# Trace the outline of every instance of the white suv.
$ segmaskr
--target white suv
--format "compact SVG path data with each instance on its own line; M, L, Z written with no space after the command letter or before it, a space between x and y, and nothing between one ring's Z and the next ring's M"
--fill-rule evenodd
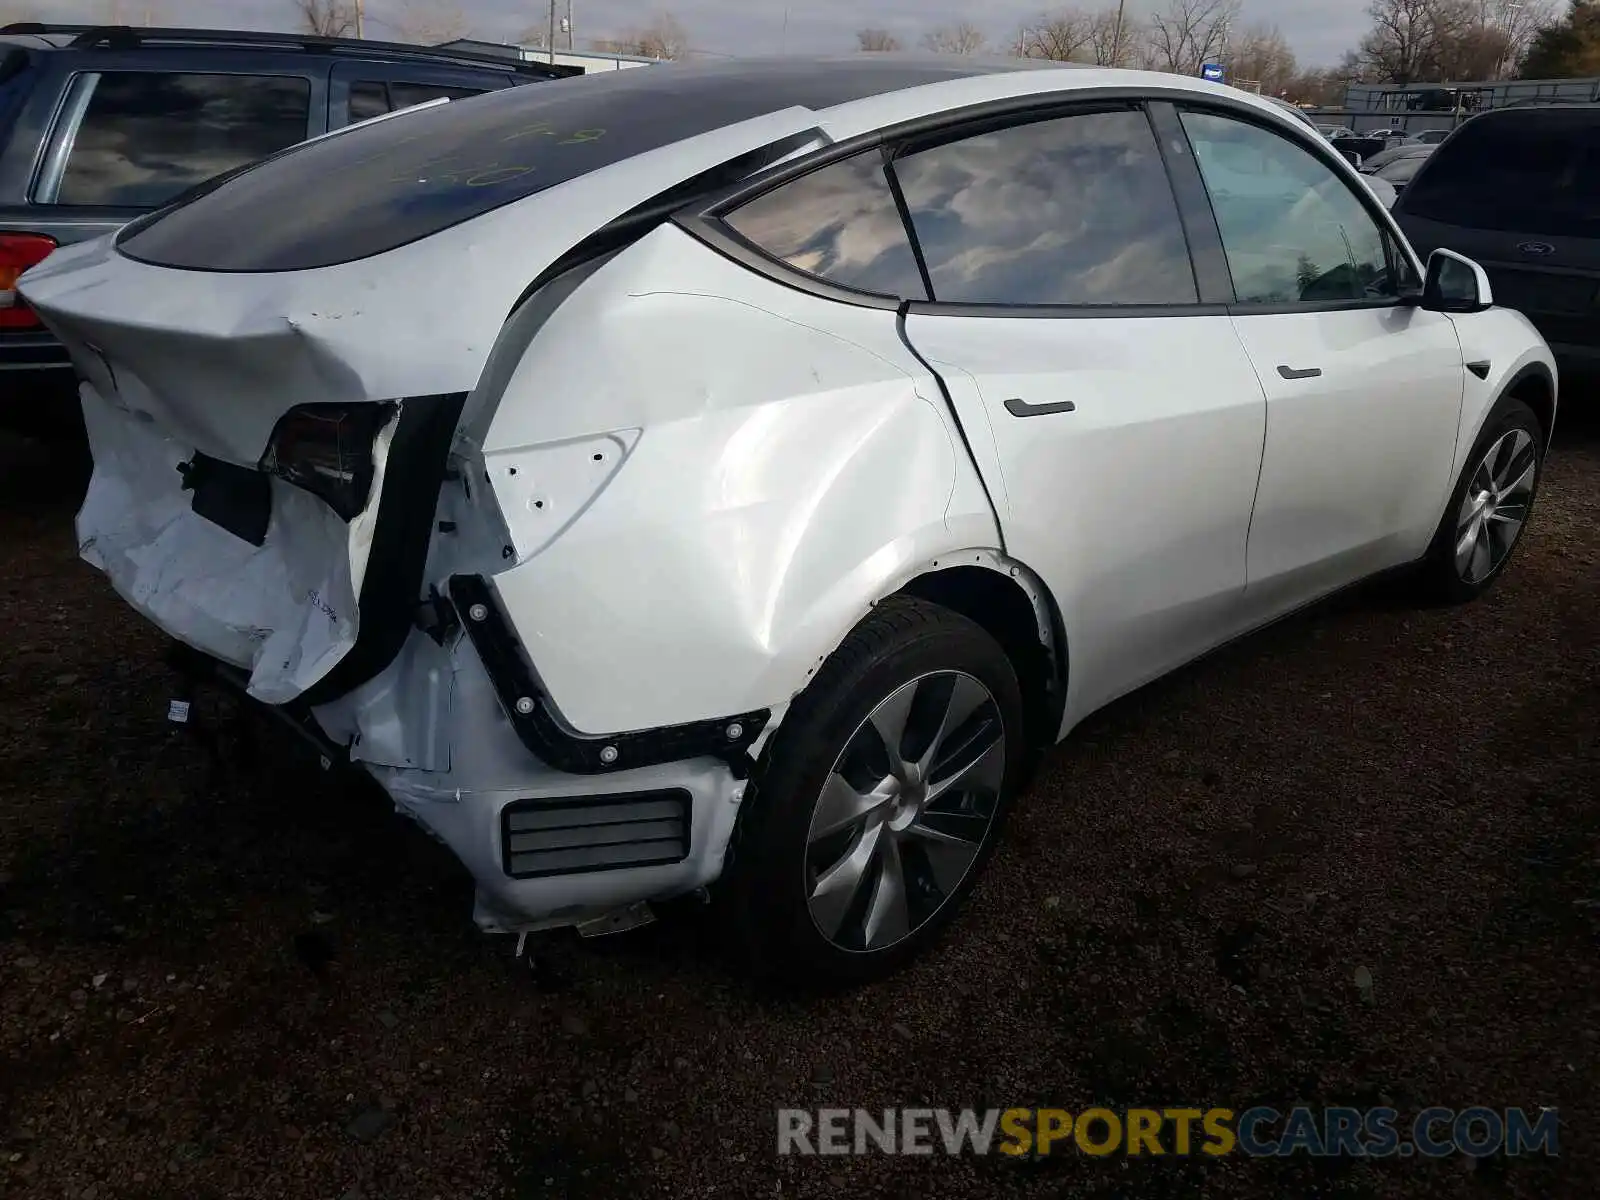
M263 703L300 716L454 850L478 882L477 922L490 931L615 928L652 902L716 884L759 963L856 980L889 971L932 938L973 884L1035 755L1111 699L1351 581L1407 565L1436 596L1470 599L1502 571L1529 513L1556 409L1556 373L1545 344L1521 315L1494 307L1483 272L1442 250L1424 270L1385 210L1323 138L1267 101L1191 79L1132 72L865 55L662 67L572 80L400 113L293 149L214 183L113 237L58 252L22 279L21 292L74 354L97 469L77 524L82 552L143 613Z

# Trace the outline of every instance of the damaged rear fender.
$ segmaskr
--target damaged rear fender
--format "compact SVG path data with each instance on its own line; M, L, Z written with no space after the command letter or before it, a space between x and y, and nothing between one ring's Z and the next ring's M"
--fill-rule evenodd
M725 259L675 226L662 226L597 268L530 332L513 319L506 336L531 337L511 368L490 366L505 381L467 404L478 462L503 518L511 559L480 568L552 706L572 730L599 734L673 726L777 707L795 695L868 608L953 548L999 544L997 522L933 376L903 347L893 310L844 304L776 286ZM586 476L567 460L576 446L596 473Z

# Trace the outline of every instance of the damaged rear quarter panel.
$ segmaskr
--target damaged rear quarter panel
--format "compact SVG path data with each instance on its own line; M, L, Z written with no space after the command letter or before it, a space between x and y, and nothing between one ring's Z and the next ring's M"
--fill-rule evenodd
M483 434L483 461L519 556L492 581L553 703L571 725L588 734L650 728L781 704L795 694L868 607L949 548L999 544L994 519L933 379L899 341L894 311L838 303L774 284L730 262L673 225L659 228L595 272L540 327L509 378ZM631 449L605 481L583 481L574 505L542 484L537 467L547 449L610 435ZM539 531L547 517L528 503L536 494L561 512L580 504L583 510L552 540Z

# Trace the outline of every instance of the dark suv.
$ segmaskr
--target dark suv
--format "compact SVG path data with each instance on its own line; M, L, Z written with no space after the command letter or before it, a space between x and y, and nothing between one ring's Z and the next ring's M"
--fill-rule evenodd
M1525 312L1549 343L1564 369L1589 373L1600 368L1600 105L1552 105L1491 111L1468 120L1429 157L1395 205L1395 216L1421 255L1444 246L1480 262L1490 275L1496 303Z
M78 420L73 372L63 352L14 292L15 277L60 245L108 232L217 174L344 125L444 96L452 100L510 86L582 73L580 69L522 62L489 54L357 40L228 31L22 24L0 27L0 426L37 434L69 430Z

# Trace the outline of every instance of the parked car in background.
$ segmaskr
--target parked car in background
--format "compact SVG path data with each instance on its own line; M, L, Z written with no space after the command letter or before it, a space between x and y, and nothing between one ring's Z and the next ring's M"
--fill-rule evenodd
M494 57L361 40L213 30L69 26L20 23L0 28L0 427L39 433L70 431L78 424L73 373L66 353L14 293L17 276L62 245L97 236L165 203L195 184L333 128L440 97L458 98L576 73L570 68L514 63Z
M1382 152L1389 147L1386 139L1363 136L1354 136L1336 139L1332 143L1335 150L1358 168L1364 166L1367 159Z
M1600 369L1600 106L1551 105L1490 111L1468 120L1425 161L1397 202L1396 217L1421 251L1445 246L1479 260L1490 276L1498 302L1525 312L1545 336L1565 368Z
M1316 127L1321 134L1330 140L1334 140L1355 136L1354 132L1349 127L1332 125L1317 125Z
M1465 258L1441 250L1424 265L1355 172L1304 124L1254 96L1185 77L961 58L850 54L617 72L406 113L308 143L210 185L111 237L60 252L24 278L22 291L79 363L95 470L76 528L83 555L186 653L368 771L473 873L484 929L609 931L642 920L642 906L713 884L740 943L762 964L804 979L865 980L893 970L935 938L978 878L1035 756L1103 705L1226 641L1368 575L1404 566L1428 595L1457 603L1481 595L1505 568L1532 506L1558 397L1547 347Z
M1453 130L1435 129L1421 132L1415 135L1413 140L1423 145L1438 145L1447 140Z
M1403 192L1427 160L1437 150L1436 146L1405 147L1406 152L1401 152L1374 167L1370 160L1362 169L1370 179L1381 180L1391 186L1397 198Z
M1399 158L1427 152L1432 149L1418 143L1403 141L1393 142L1386 148L1364 160L1361 169L1365 174L1376 171Z

